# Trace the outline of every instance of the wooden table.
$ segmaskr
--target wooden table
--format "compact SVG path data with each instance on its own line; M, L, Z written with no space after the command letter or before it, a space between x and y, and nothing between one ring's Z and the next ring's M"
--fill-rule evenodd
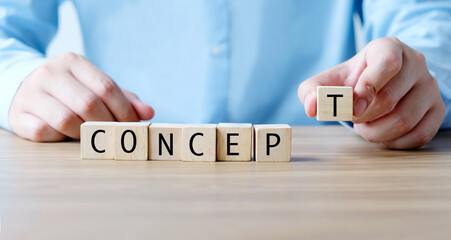
M293 132L292 162L288 163L208 163L145 161L80 160L79 142L42 144L22 140L0 129L0 191L1 239L165 239L169 238L188 239L428 239L451 239L451 131L441 132L425 149L414 151L389 151L381 149L377 144L367 143L343 127L332 126L328 127L294 127Z

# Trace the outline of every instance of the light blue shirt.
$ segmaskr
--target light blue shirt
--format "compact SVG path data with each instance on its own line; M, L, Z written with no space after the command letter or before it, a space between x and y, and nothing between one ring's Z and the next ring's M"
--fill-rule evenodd
M297 95L298 85L304 80L350 58L356 53L353 20L353 13L359 13L363 20L363 30L366 41L385 36L395 36L426 56L428 68L437 80L447 107L446 120L442 127L451 127L451 1L377 0L360 1L346 0L320 0L310 1L292 0L254 1L230 0L73 0L80 19L86 57L116 81L118 85L136 93L142 100L156 109L155 122L205 123L232 122L307 124L320 124L315 120L307 117ZM58 7L62 1L54 0L0 0L0 127L9 128L8 113L13 96L24 78L47 60L45 54L47 47L57 31Z

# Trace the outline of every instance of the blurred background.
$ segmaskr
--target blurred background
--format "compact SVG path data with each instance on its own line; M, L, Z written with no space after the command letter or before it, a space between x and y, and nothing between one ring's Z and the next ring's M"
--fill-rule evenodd
M68 1L64 2L59 10L59 29L56 37L48 48L47 53L49 57L56 56L68 51L73 52L84 55L82 39L78 17L72 2Z
M59 28L56 37L51 44L48 49L47 53L49 57L56 56L68 51L73 52L84 55L83 45L81 33L78 16L76 11L72 2L66 0L61 6L59 10ZM363 48L365 44L361 33L362 27L357 13L354 17L354 21L356 37L356 47L358 50Z

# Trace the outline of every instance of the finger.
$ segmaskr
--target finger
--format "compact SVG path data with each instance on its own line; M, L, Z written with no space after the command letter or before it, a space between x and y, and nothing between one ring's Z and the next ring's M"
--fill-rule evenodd
M65 105L81 118L85 121L115 121L113 116L98 96L81 83L75 79L73 75L67 72L58 73L58 81L54 84L49 84L44 86L44 90L49 94Z
M444 119L444 114L445 112L443 102L442 104L431 109L414 129L405 135L395 140L380 143L381 145L387 148L392 149L411 149L418 148L422 146L431 141L438 131Z
M358 118L354 117L353 122L356 123L361 123L374 120L392 109L400 100L404 96L405 96L414 85L421 81L425 81L429 83L436 82L429 73L424 62L424 56L420 53L412 51L408 53L406 52L407 57L404 58L403 62L403 66L399 73L382 88L377 94L365 112ZM426 74L420 76L417 72L422 72ZM430 85L425 85L424 88L430 88ZM419 71L418 66L422 69L424 71Z
M53 142L62 141L66 139L65 135L60 133L51 127L51 126L41 119L29 113L23 112L18 114L17 118L15 120L11 125L12 129L17 135L21 137L32 141L41 142Z
M301 85L298 89L298 94L300 99L302 99L301 102L303 103L306 115L309 117L315 117L317 114L317 93L316 91L312 91L305 96L302 95L300 95L304 93L299 93L301 88ZM306 88L315 88L318 86L306 86Z
M154 115L154 109L150 106L144 103L133 93L127 90L123 89L122 90L125 96L129 101L132 105L141 120L150 120Z
M66 58L71 58L73 59L66 62L75 62L78 64L72 64L68 66L75 77L78 80L84 85L93 91L104 103L117 121L123 121L128 122L139 121L138 115L134 110L130 103L123 94L121 90L112 79L83 57L75 54L67 54Z
M361 135L362 137L371 142L380 142L392 140L401 137L413 129L425 115L432 106L432 102L428 98L426 90L425 92L425 87L420 85L413 88L398 104L393 111L373 121L361 124L355 124L355 131Z
M317 86L341 86L345 85L352 86L353 82L348 79L352 79L352 75L353 76L361 74L357 71L362 71L364 67L362 64L357 64L358 62L359 56L356 56L346 62L343 63L332 68L322 72L306 80L299 85L298 90L298 96L300 100L304 105L306 114L310 117L316 116L317 107Z
M412 69L408 67L405 67L389 82L379 91L365 111L360 117L354 117L353 120L354 123L362 123L374 120L390 110L400 101L402 97L406 95L416 82L419 77L415 75L416 71L412 71Z
M398 74L403 63L403 50L399 40L389 40L386 39L376 40L369 44L365 49L365 57L367 66L360 76L354 90L355 94L354 107L354 114L357 118L363 115L367 108L372 103L373 99L378 93L392 78Z
M57 131L65 135L75 139L80 139L80 125L84 122L78 116L63 104L51 96L42 92L41 94L37 95L40 101L34 101L35 103L32 107L25 110L38 117L44 121Z

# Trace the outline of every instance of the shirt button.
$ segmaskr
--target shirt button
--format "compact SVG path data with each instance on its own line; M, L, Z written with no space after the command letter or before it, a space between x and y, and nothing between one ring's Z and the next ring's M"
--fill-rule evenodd
M219 46L214 46L211 51L212 51L212 54L216 56L218 56L222 54L222 48Z

